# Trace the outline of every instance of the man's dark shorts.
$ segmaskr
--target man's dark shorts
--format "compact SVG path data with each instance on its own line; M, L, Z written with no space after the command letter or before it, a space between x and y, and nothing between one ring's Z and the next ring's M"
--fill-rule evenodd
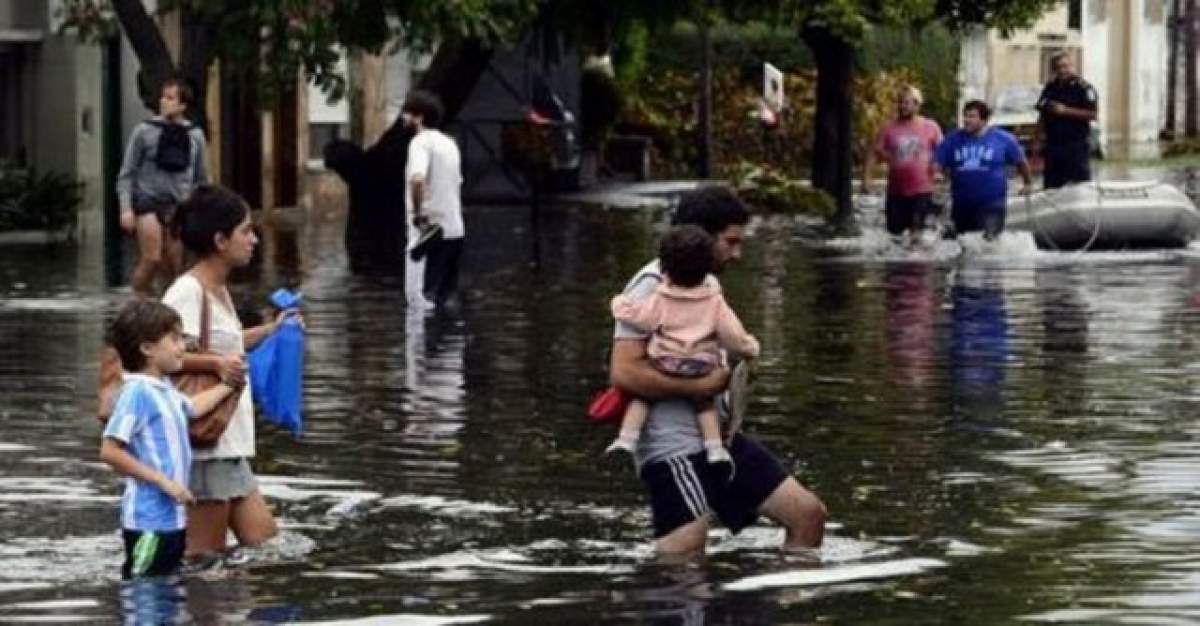
M729 481L730 468L728 463L707 463L705 452L653 462L643 467L640 476L650 501L655 537L660 538L712 511L731 532L736 533L755 522L762 504L789 476L777 459L758 443L739 434L735 436L728 449L736 467L733 480Z
M1091 181L1089 161L1090 153L1087 140L1062 144L1055 144L1047 145L1044 151L1043 187L1049 189L1058 188L1071 183Z
M148 214L156 214L161 225L165 227L169 226L176 212L177 204L173 203L145 201L133 202L132 210L137 217Z
M899 235L909 229L918 230L925 227L927 217L931 211L931 194L921 194L913 196L890 195L886 196L885 207L886 228L891 235Z
M951 216L956 233L960 234L983 231L985 238L993 239L1003 232L1006 218L1006 206L1002 204L982 207L966 206L957 204L952 207Z
M186 543L186 531L141 531L122 529L126 558L121 571L123 579L128 580L135 577L143 577L164 576L176 573L182 564ZM134 572L139 556L142 560L143 571ZM138 542L143 540L147 543L142 548L143 554L138 555Z

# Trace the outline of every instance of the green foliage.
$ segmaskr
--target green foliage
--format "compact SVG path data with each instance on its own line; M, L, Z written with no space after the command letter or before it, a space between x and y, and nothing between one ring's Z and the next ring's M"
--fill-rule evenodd
M0 231L19 230L31 230L62 231L74 226L77 219L77 212L81 203L84 185L63 173L51 172L40 176L34 171L16 167L6 163L0 163Z
M767 213L790 214L803 214L828 219L836 213L836 204L831 196L823 191L812 187L808 182L789 177L778 169L742 160L734 166L731 179L740 196L754 208Z
M290 86L300 73L335 99L343 97L346 84L336 69L339 47L382 53L390 43L418 53L430 51L439 40L471 37L487 42L512 41L536 14L539 0L465 0L421 2L406 0L160 0L157 6L160 14L181 9L186 18L213 35L209 59L220 58L230 67L259 72L260 86L268 95L274 88ZM110 36L112 19L111 0L66 0L64 7L64 31L74 32L86 40Z
M1062 0L935 0L935 16L950 28L955 29L979 25L995 28L1005 33L1031 26L1042 14L1060 4Z
M922 113L944 126L952 125L956 121L959 92L957 77L960 54L959 39L945 26L935 23L919 29L893 27L872 29L865 42L863 52L858 58L860 70L867 75L904 72L921 87L924 97Z
M602 146L617 120L623 105L623 100L621 90L616 81L605 69L598 66L584 67L581 77L581 107L580 116L582 145L587 148L598 148Z
M759 19L781 26L786 25L800 30L809 29L823 30L848 43L860 44L873 28L880 26L920 27L937 21L953 29L979 25L997 28L1005 32L1031 25L1041 15L1058 4L1062 0L748 0L727 4L727 15L738 23Z
M796 176L810 168L812 161L816 76L812 69L785 74L785 83L788 105L783 122L777 129L765 131L755 114L760 100L761 76L746 77L738 68L719 66L714 71L714 97L712 152L715 169L720 176L736 176L738 164L744 162L777 168ZM653 137L657 153L656 174L664 176L688 176L693 174L698 155L696 98L699 88L699 73L675 68L652 68L627 94L618 130ZM895 95L903 84L923 85L923 80L910 70L902 68L892 72L877 72L857 78L853 86L855 154L857 159L862 159L882 124L895 115Z
M857 59L862 72L867 75L902 72L921 86L925 96L924 114L946 126L955 121L958 96L957 74L959 55L959 40L945 27L936 23L920 28L880 27L871 29L863 42ZM752 83L761 80L762 62L768 61L789 75L815 71L815 64L809 47L790 29L775 27L760 21L743 24L721 23L712 29L713 58L717 68L732 68L745 82ZM655 35L656 45L646 52L645 62L635 72L624 64L627 57L614 55L618 76L658 74L666 70L684 73L696 72L701 52L697 29L691 24L682 22ZM632 88L636 82L622 82L623 87Z
M94 41L106 39L117 34L119 26L110 6L107 0L63 0L56 10L56 17L62 21L62 30L76 32L84 41Z
M1182 139L1163 143L1161 153L1163 158L1167 158L1185 156L1191 156L1200 154L1200 139L1191 138L1193 139Z
M617 82L624 88L633 85L640 77L644 76L649 66L650 48L650 33L648 28L641 24L633 24L616 38L612 47L612 62L616 71ZM662 49L660 44L655 49Z

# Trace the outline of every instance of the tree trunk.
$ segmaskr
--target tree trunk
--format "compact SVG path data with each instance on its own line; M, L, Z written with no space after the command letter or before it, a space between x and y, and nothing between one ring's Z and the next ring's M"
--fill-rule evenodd
M1185 123L1185 133L1188 138L1196 138L1198 134L1197 105L1197 35L1196 31L1197 7L1196 0L1187 0L1187 5L1185 19L1185 109L1184 113Z
M815 133L812 157L812 183L815 188L825 191L836 201L837 210L832 223L839 233L852 233L856 228L851 197L851 184L853 151L852 134L852 105L851 92L853 75L854 47L822 28L806 28L801 35L813 53L818 73L817 82Z
M139 93L146 107L153 111L157 111L161 83L175 73L175 67L169 51L157 25L147 12L142 0L112 0L112 7L138 59L140 67L138 78Z
M179 76L189 81L194 89L195 101L189 112L189 117L207 131L206 107L207 71L211 58L212 27L200 20L185 2L180 8L182 40L179 68L174 62L158 25L146 10L142 0L112 0L112 7L139 62L138 83L139 94L147 110L157 114L162 83L170 77Z
M1167 93L1166 98L1165 127L1163 131L1163 136L1168 139L1175 139L1177 131L1177 121L1176 108L1178 73L1177 69L1181 19L1181 0L1173 0L1168 21Z
M350 142L336 140L327 146L324 156L327 166L345 180L349 189L349 209L345 242L352 272L395 271L402 268L405 234L404 186L403 177L411 134L398 117L377 141L365 150ZM437 94L442 101L445 121L455 118L464 105L492 58L492 50L485 48L478 39L444 42L438 49L417 87Z
M208 81L208 69L212 59L212 41L213 29L211 25L201 20L187 3L181 5L181 30L182 38L179 68L177 74L189 82L194 91L194 103L188 110L188 117L208 133L208 126L206 100Z

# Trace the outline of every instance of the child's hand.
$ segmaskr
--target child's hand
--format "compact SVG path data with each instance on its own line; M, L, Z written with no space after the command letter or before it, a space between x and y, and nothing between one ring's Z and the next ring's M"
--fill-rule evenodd
M235 354L230 354L220 358L217 370L217 374L221 381L236 389L244 385L245 380L246 366L244 360L241 355Z
M179 483L164 477L159 485L161 489L177 502L181 504L194 504L195 500L193 496L187 488Z
M280 310L274 320L270 335L273 334L286 319L291 317L298 322L302 329L307 329L300 309L296 308Z

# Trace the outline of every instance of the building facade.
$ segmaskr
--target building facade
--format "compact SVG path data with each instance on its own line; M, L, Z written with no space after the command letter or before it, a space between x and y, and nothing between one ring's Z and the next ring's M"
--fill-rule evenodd
M83 44L73 37L58 35L55 17L59 1L0 0L0 160L31 168L41 173L60 172L71 174L85 184L84 202L80 209L79 230L81 236L101 232L105 202L103 181L106 175L105 149L107 116L105 97L107 82L113 78L106 62L110 51L103 46Z
M1045 14L1031 28L1007 34L980 29L963 38L959 77L961 100L980 98L992 104L1001 122L1024 123L1037 115L1032 109L1041 86L1052 77L1050 58L1061 50L1073 54L1079 73L1095 87L1099 96L1098 120L1095 126L1106 154L1141 154L1157 151L1157 139L1165 118L1167 42L1167 0L1068 0Z

